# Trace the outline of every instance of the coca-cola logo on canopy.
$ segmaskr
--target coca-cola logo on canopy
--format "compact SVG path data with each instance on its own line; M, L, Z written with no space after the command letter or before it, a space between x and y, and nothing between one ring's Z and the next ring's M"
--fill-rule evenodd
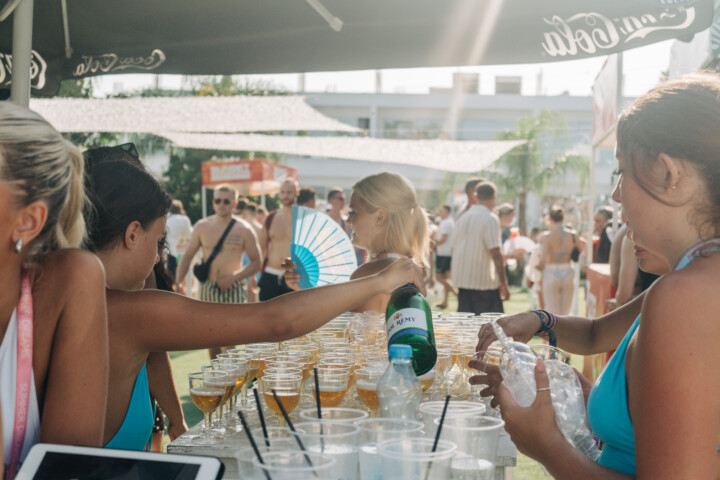
M554 29L544 33L544 40L541 45L546 53L553 57L574 56L580 54L595 54L600 51L612 49L622 44L627 44L634 39L643 39L650 33L663 30L684 30L695 22L696 12L694 7L685 8L681 7L675 9L668 9L659 14L645 14L638 16L631 16L611 18L599 13L591 12L577 14L565 19L558 16L543 19L545 23Z
M37 51L32 50L30 69L31 79L31 87L35 89L43 89L46 83L47 63ZM0 86L8 86L11 82L13 61L12 60L12 54L0 53Z
M121 71L127 69L145 70L149 71L157 68L165 62L166 57L163 51L159 49L155 49L147 56L121 57L113 53L98 55L83 55L81 62L76 65L73 71L73 76L80 77L92 74L104 74Z

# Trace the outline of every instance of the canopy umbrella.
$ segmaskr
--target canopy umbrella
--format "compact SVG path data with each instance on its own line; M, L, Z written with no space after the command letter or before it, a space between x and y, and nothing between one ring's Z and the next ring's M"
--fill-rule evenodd
M32 35L32 86L36 94L52 95L57 91L60 80L115 73L232 74L281 73L389 68L528 63L566 60L602 55L685 35L707 28L713 19L713 0L542 0L321 0L248 0L215 0L201 4L193 0L34 0L34 17L31 0L8 0L6 11L20 3L13 25L6 20L0 24L0 86L8 86L12 64L20 70L21 58L14 62L9 53L15 42L15 54L29 57L30 39ZM17 85L28 83L26 78L16 78Z

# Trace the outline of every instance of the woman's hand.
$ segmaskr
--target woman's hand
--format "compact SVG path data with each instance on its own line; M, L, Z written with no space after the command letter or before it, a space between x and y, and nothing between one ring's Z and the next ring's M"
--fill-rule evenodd
M185 422L182 418L180 422L174 422L170 421L167 429L170 441L173 441L180 436L186 432L187 432L188 428L187 424Z
M286 257L280 266L285 270L284 279L286 284L290 289L295 290L301 290L301 287L299 285L300 273L292 273L297 267L292 261L290 257Z
M497 391L496 398L500 406L506 429L516 447L526 455L540 462L552 455L557 455L562 444L569 446L556 424L555 413L552 405L549 387L549 381L543 361L538 359L534 372L537 388L536 398L532 405L526 408L519 406L512 397L510 392L504 384L500 385Z
M503 379L498 366L483 361L478 359L473 359L468 364L469 367L482 372L482 374L471 376L468 382L472 385L487 385L487 387L479 392L482 397L494 397ZM491 401L491 407L495 408L498 404L497 398L493 398Z
M385 282L385 292L390 294L395 290L400 287L407 284L412 283L418 288L423 295L426 295L424 269L407 258L400 258L392 263L386 268L377 274Z
M537 315L532 312L525 312L523 313L501 318L498 322L508 336L512 337L516 341L527 343L541 327L541 322ZM479 331L476 351L485 351L491 343L497 339L490 324L484 324Z

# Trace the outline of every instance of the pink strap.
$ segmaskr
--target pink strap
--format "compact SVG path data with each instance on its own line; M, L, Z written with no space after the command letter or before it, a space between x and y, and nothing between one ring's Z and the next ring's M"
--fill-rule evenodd
M27 424L27 420L31 389L32 373L33 329L33 310L31 286L27 272L23 271L21 281L21 293L17 311L18 330L17 343L17 368L15 410L14 430L11 448L10 460L6 474L7 480L13 480L17 472L20 457L23 447Z

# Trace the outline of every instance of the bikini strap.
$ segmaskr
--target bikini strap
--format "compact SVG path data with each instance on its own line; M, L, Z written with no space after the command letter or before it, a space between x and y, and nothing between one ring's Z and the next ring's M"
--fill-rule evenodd
M21 277L21 292L17 310L18 331L17 336L17 364L14 426L10 456L10 460L6 474L6 479L13 480L17 472L26 434L28 413L31 392L33 347L33 313L32 288L27 271L23 270Z
M698 243L691 246L686 253L684 253L674 270L679 270L690 264L695 258L708 253L720 251L720 238L714 238Z

